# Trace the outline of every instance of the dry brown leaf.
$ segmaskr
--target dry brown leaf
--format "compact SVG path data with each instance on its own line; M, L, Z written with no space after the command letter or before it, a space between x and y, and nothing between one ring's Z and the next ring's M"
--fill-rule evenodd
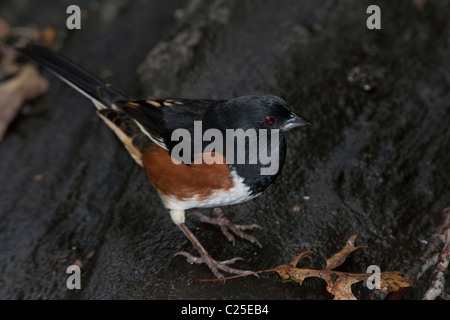
M49 86L47 81L38 74L37 68L29 64L21 66L17 61L18 53L13 47L22 47L29 43L39 43L49 45L55 41L56 37L56 33L54 29L48 28L41 30L35 27L11 27L6 20L0 19L0 38L5 41L0 43L0 142L2 141L8 127L16 116L23 102L34 99L46 92ZM10 45L5 44L14 42L14 46Z
M288 280L286 279L292 280L302 285L305 279L311 277L321 278L327 283L327 291L333 295L335 300L356 300L356 298L353 294L351 288L352 284L365 280L373 274L357 274L333 271L329 270L299 269L289 265L281 265L281 266L274 268L273 271L277 272L283 280Z
M327 284L326 290L334 296L334 300L356 300L356 298L353 294L351 287L355 283L366 280L374 274L370 273L351 273L329 270L300 269L290 264L286 265L282 265L270 270L277 272L283 280L288 280L286 279L292 280L302 285L305 279L311 277L322 278ZM404 277L401 272L393 271L381 273L380 280L380 291L385 292L394 292L403 287L412 287L412 281Z
M30 100L34 99L46 92L49 86L48 81L39 75L37 68L34 65L28 64L20 68L19 72L16 76L1 83L0 84L0 143L9 125L13 120L24 102Z
M407 287L411 287L413 285L413 281L409 279L404 276L404 273L396 271L392 271L388 272L382 272L381 275L380 291L385 292L395 292L399 290L401 288Z
M364 246L354 246L356 235L349 238L344 248L327 260L327 266L325 270L303 269L295 267L302 258L310 257L313 252L307 251L302 253L297 256L288 264L279 266L269 270L277 272L282 279L290 279L302 285L305 279L311 277L322 278L327 284L326 290L334 296L334 300L357 300L350 287L354 284L366 280L374 275L371 273L351 273L331 270L343 263L349 254ZM402 272L395 271L385 272L380 274L379 283L379 290L383 292L393 292L398 290L403 287L409 287L413 285L412 281L404 277Z
M326 267L327 270L331 270L334 269L342 264L346 259L349 254L354 251L365 246L355 246L355 243L356 235L352 235L347 241L343 249L335 254L330 258L327 260Z

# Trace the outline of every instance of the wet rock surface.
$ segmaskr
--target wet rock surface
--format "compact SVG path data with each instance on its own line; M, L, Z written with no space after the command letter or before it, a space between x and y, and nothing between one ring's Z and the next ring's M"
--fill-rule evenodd
M235 267L260 270L287 263L301 251L312 250L315 254L305 267L323 268L326 259L341 248L349 236L357 234L357 244L369 246L352 254L340 270L364 273L369 265L377 265L383 270L406 271L419 257L426 241L438 224L442 210L449 205L450 95L450 10L446 1L427 1L422 8L419 1L217 1L78 2L83 14L82 29L70 31L65 28L67 2L23 1L0 4L0 15L14 26L34 24L59 30L59 51L134 97L229 98L245 94L272 93L282 97L314 125L288 133L288 159L281 176L263 196L247 203L224 208L235 223L257 223L265 228L251 232L263 245L262 249L239 239L234 248L217 228L189 219L188 224L213 257L223 259L239 256L245 258ZM44 70L51 84L49 93L31 104L34 113L19 116L0 145L0 298L9 299L330 299L322 281L308 278L301 287L294 283L284 283L274 274L230 280L225 283L193 283L194 278L211 278L212 274L204 265L190 265L174 252L195 250L171 220L145 176L107 126L98 118L89 102ZM74 263L82 264L82 290L68 290L66 268ZM368 30L366 9L371 3L381 7L381 30ZM406 295L408 299L420 298L427 289L432 274L428 271ZM365 299L379 299L385 296L355 284L355 296Z

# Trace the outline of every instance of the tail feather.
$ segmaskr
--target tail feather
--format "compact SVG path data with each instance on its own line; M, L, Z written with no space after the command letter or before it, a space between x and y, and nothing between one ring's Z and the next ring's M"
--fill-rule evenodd
M115 108L115 102L130 100L127 96L119 90L102 80L74 62L45 47L34 45L28 45L22 48L17 48L18 51L30 58L40 63L49 69L53 73L62 80L92 101L98 109L111 108Z

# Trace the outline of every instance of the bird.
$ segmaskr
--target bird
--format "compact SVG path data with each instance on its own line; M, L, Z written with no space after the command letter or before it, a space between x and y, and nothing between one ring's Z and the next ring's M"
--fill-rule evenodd
M175 253L186 258L188 262L207 265L216 278L225 279L224 273L247 275L253 272L231 267L240 257L219 261L212 257L186 224L186 215L196 216L203 222L218 225L226 238L234 244L236 236L260 246L260 242L245 230L260 229L258 224L236 225L227 216L221 207L243 203L262 195L279 175L285 162L287 148L285 134L288 130L312 124L296 112L286 101L276 95L266 94L246 95L228 99L203 99L163 98L133 99L73 61L47 47L31 44L16 49L24 55L42 65L59 78L91 101L96 108L96 113L112 130L123 144L136 163L143 168L151 184L156 191L174 223L184 234L196 250L198 257L184 251ZM212 208L215 218L198 212L202 208ZM267 161L268 153L272 158L274 164ZM262 169L270 171L263 174ZM189 135L195 136L189 140Z

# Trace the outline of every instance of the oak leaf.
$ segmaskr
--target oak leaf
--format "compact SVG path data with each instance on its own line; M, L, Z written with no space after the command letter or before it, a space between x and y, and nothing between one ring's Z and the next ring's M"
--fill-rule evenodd
M344 262L350 253L365 246L355 246L354 242L357 236L351 236L348 240L344 248L327 260L327 267L323 270L305 269L297 268L298 262L303 258L310 257L312 253L311 251L304 252L295 257L291 262L285 265L281 265L269 270L277 272L282 279L290 279L302 285L304 280L309 277L314 277L323 279L327 285L326 290L333 295L335 300L357 300L351 289L352 284L362 281L365 281L372 277L373 273L351 273L332 270ZM397 271L379 273L379 290L383 292L393 292L398 290L403 287L408 287L412 286L412 281L404 277L402 273Z

